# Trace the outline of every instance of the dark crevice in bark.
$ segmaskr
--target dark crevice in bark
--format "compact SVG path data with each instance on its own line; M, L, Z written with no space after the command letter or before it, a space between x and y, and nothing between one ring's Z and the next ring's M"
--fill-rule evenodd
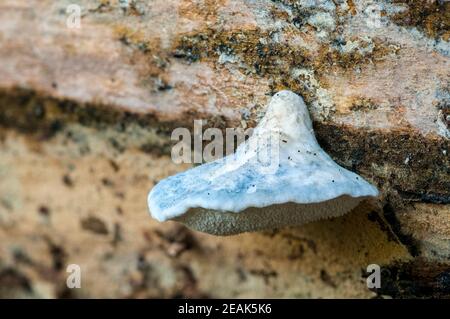
M401 225L399 221L396 216L395 211L391 205L391 204L387 203L383 208L383 215L386 220L390 225L391 229L400 241L408 250L411 255L415 257L419 255L419 249L416 241L413 237L406 234L402 232Z

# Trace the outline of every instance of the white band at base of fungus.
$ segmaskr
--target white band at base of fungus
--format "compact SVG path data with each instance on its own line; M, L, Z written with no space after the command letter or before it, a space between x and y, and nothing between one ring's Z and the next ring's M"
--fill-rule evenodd
M304 224L316 220L340 216L352 210L362 199L378 196L378 190L358 175L339 166L321 149L314 135L312 124L307 108L301 97L290 91L280 91L272 97L264 117L255 129L252 136L238 147L235 153L210 163L204 164L160 181L151 191L148 197L148 203L151 215L159 221L174 220L181 222L194 229L211 234L224 235Z

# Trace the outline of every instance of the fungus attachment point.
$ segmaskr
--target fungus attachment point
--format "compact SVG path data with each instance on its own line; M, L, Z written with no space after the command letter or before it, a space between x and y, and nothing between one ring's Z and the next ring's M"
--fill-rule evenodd
M378 190L358 175L339 166L321 149L314 135L312 124L307 108L301 97L290 91L281 91L273 96L262 119L249 139L238 147L235 153L210 163L204 164L160 181L151 191L148 197L148 204L152 216L159 221L173 220L181 222L196 230L217 235L227 235L302 224L321 219L340 216L350 211L363 199L378 196Z

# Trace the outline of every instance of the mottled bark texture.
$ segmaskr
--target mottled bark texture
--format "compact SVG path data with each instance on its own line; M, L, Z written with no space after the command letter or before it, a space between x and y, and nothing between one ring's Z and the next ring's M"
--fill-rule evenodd
M0 4L0 297L231 297L450 297L450 112L449 1L417 1L321 0L313 1L179 0L129 1L126 8L116 1L2 0ZM365 203L346 216L293 228L221 238L193 232L174 223L158 224L147 215L146 193L158 180L188 167L174 164L170 158L170 131L176 127L192 127L194 119L207 119L207 127L253 127L262 114L270 95L284 88L303 95L312 115L319 143L337 162L372 181L383 192L379 200ZM367 265L375 263L382 266L382 288L370 291L365 283ZM82 289L66 288L67 264L79 264L82 268ZM72 3L80 5L82 12L80 29L68 29L66 7Z

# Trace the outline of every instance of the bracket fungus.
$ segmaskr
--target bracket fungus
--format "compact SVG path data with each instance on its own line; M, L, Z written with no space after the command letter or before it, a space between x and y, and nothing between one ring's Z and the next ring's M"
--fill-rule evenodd
M204 164L167 178L159 182L149 193L148 204L152 216L159 221L173 220L178 221L196 230L217 235L227 235L302 224L321 219L339 216L351 211L362 199L378 196L378 190L358 175L339 166L321 149L314 135L312 123L306 106L301 97L290 91L281 91L273 96L263 117L250 138L239 146L235 153L209 163Z

